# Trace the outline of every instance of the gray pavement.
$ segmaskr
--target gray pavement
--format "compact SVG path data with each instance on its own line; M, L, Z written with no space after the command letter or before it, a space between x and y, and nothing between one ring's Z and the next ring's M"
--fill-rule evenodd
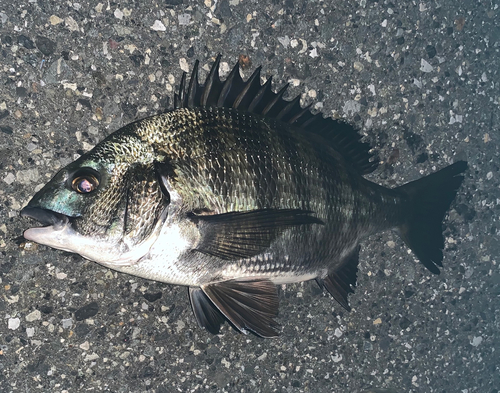
M361 392L378 388L393 392L424 392L497 393L500 385L500 278L500 160L499 156L500 92L500 10L495 1L386 2L378 1L221 0L190 3L185 0L100 2L0 1L0 392ZM369 178L387 186L401 185L464 157L471 163L464 184L445 223L446 249L442 275L432 276L412 256L395 233L385 233L368 238L362 245L358 286L350 301L354 311L346 313L313 283L290 285L280 290L282 335L273 341L239 334L226 325L217 337L198 328L189 306L186 289L116 273L78 256L22 241L19 237L30 224L17 215L33 194L58 170L121 126L169 108L183 69L188 70L198 58L205 71L219 52L223 54L222 69L226 74L241 54L249 57L246 76L260 64L264 75L274 75L275 88L291 81L291 95L301 94L327 115L343 117L360 128L385 163Z

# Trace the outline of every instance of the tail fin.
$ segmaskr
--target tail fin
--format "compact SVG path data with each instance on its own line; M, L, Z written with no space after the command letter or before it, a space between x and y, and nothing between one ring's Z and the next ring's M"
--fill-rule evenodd
M405 223L400 228L400 235L422 263L434 274L440 274L438 266L442 267L444 240L442 232L442 222L464 178L462 174L467 168L467 161L459 161L435 173L397 188L397 190L407 195L409 199L408 216Z

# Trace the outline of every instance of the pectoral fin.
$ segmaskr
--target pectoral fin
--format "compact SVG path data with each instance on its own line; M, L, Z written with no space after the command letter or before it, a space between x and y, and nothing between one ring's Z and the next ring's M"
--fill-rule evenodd
M278 311L278 296L276 286L269 280L256 279L242 281L232 280L200 286L206 296L229 321L236 329L243 333L250 331L261 337L274 337L278 335L275 329L279 326L274 319ZM204 312L205 323L209 320ZM209 326L214 326L210 321ZM212 310L207 313L212 314ZM202 308L207 309L206 305ZM200 320L197 315L198 322Z
M197 224L202 238L194 250L224 259L250 258L266 250L271 244L285 229L296 226L315 224L324 224L321 220L313 216L311 211L296 209L264 209L244 212L233 212L216 215L197 215L193 214L189 217Z

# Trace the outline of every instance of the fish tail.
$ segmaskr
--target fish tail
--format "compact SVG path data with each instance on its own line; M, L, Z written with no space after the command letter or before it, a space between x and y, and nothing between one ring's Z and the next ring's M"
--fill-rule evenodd
M409 201L408 214L403 225L399 227L401 237L422 263L434 274L440 274L438 266L442 266L444 243L444 237L442 231L442 222L464 178L462 174L467 168L467 161L458 161L453 164L423 178L398 187L397 190L406 195Z

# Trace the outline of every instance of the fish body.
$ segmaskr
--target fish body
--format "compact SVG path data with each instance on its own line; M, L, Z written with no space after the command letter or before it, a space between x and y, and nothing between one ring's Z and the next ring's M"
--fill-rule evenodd
M384 188L362 177L376 168L368 147L350 125L317 115L300 106L298 99L286 101L281 98L284 90L276 94L270 90L270 81L260 85L259 69L246 81L242 81L237 65L223 83L218 76L219 57L203 85L198 84L197 63L188 86L183 75L174 110L130 124L112 134L93 149L63 169L30 201L20 214L37 220L46 226L28 229L24 235L27 239L59 249L74 252L115 270L153 280L188 286L191 304L198 323L214 334L226 319L238 330L266 337L276 336L278 301L275 285L316 279L344 308L349 309L348 296L356 282L359 242L370 234L395 228L428 269L438 274L444 245L440 224L463 179L466 163L461 161L422 179L394 189Z

